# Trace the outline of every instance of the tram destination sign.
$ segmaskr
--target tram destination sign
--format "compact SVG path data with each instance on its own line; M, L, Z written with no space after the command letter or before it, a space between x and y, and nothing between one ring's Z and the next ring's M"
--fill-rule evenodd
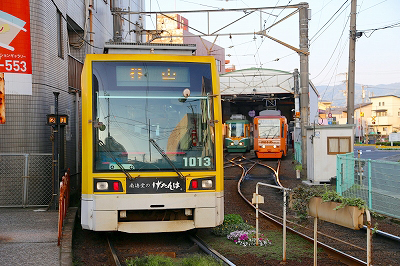
M185 180L178 178L137 178L133 179L126 179L126 186L127 194L148 194L169 193L182 193L186 191L186 185Z

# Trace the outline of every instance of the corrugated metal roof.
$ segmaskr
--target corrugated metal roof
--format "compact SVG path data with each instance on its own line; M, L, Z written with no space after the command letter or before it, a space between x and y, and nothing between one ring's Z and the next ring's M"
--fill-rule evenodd
M247 95L252 94L288 94L286 93L294 94L294 80L293 73L290 72L272 69L256 68L250 68L248 69L238 70L220 75L221 93L222 96L227 95L238 95L243 94ZM310 80L310 87L318 97L320 95Z
M250 69L239 70L220 75L221 95L231 95L250 94L293 93L294 81L292 73L278 70L257 68L248 68Z

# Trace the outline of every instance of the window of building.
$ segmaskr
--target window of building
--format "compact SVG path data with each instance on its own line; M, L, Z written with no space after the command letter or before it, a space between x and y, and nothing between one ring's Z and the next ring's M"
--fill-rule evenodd
M385 104L386 103L382 102L382 106L385 106Z
M379 102L379 106L381 106L381 102Z
M63 43L62 26L62 15L60 11L58 9L57 12L57 34L58 52L58 56L62 58L63 58Z
M380 117L385 116L387 116L387 111L377 111L376 114L376 116Z
M387 132L387 130L388 132L387 127L383 127L383 131Z
M342 154L351 152L351 137L328 137L327 140L327 150L329 155Z

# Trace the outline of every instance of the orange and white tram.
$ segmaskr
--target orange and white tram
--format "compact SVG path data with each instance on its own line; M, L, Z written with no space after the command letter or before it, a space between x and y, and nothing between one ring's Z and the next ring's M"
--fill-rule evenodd
M261 111L259 116L254 117L254 150L258 158L281 158L287 154L287 140L288 128L287 121L286 117L282 116L279 111L271 110L264 110L266 111Z

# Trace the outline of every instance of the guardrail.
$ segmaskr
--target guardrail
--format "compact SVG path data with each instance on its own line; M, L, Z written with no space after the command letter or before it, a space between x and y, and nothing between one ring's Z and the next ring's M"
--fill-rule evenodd
M62 235L62 229L65 217L69 206L70 188L70 170L69 168L63 177L62 176L62 180L60 183L60 190L59 205L59 209L58 230L58 245L59 247L61 241Z

